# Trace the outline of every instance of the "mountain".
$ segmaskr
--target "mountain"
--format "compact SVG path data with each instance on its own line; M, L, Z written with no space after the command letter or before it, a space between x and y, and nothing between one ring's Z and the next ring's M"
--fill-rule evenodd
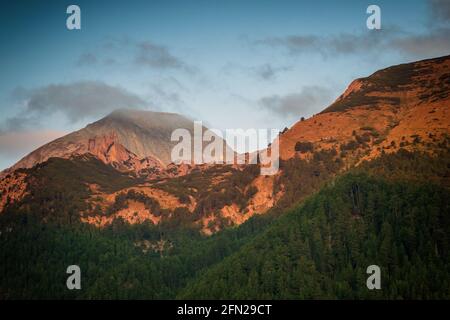
M157 225L165 221L182 220L199 228L204 234L211 234L230 226L242 224L253 216L271 211L280 213L319 190L328 180L365 161L376 159L382 155L405 150L413 152L425 152L436 155L447 150L450 130L449 108L450 104L450 56L385 68L365 78L355 80L336 101L322 112L308 119L302 119L291 128L280 134L280 170L275 176L258 176L258 166L175 165L170 163L170 152L176 142L170 142L170 135L176 128L185 128L193 133L193 121L177 114L130 110L118 110L80 130L51 142L32 152L3 174L0 184L0 209L31 195L37 199L44 184L53 186L55 191L60 188L57 183L51 183L49 175L60 184L72 182L84 199L80 220L103 228L119 218L129 223L138 224L148 220ZM123 184L113 185L123 174L129 181L124 188ZM117 178L105 184L104 171ZM110 166L119 172L112 171L104 166Z
M375 160L364 163L357 170L331 181L317 193L278 217L269 214L253 217L236 228L230 228L209 237L184 229L182 223L173 225L129 224L117 220L108 228L98 228L76 222L76 208L72 218L58 214L59 222L48 218L43 224L39 214L48 212L45 201L25 204L26 208L10 207L7 213L0 215L0 274L0 299L34 298L47 299L173 299L177 298L306 299L448 299L450 255L449 187L441 186L439 178L449 174L450 162L449 152L436 157L414 152L402 151L398 153L386 154ZM82 290L67 290L65 284L67 279L66 268L75 262L82 268ZM382 290L368 290L366 286L366 267L373 264L380 266ZM131 181L121 179L116 181L103 181L109 185L125 185ZM119 178L110 173L108 178ZM50 194L44 194L41 201Z
M450 129L450 56L393 66L376 72L368 77L355 80L335 102L318 114L306 120L297 122L294 126L280 136L280 154L282 159L288 159L296 156L307 157L317 150L336 150L347 163L353 164L365 159L377 158L382 152L391 153L403 148L409 150L435 150L427 144L437 145L448 136Z
M390 67L353 82L334 103L315 116L298 121L292 128L280 133L280 169L276 175L262 177L259 164L248 165L170 164L169 156L172 145L169 136L174 128L185 127L192 131L192 122L179 115L139 111L120 110L78 131L56 140L34 151L2 175L0 185L0 298L103 298L107 299L228 298L295 299L299 298L388 299L440 299L449 297L450 243L449 199L450 181L449 126L450 56ZM66 268L76 260L83 270L83 290L78 292L65 290ZM368 292L366 285L366 266L378 264L382 271L382 290Z
M194 122L186 117L172 113L125 109L115 111L102 119L91 124L82 129L55 140L30 153L8 170L10 172L20 168L30 168L53 157L64 158L90 153L105 163L110 164L121 170L133 170L137 171L148 168L166 168L171 162L171 150L179 141L171 141L171 133L178 128L187 129L193 138Z

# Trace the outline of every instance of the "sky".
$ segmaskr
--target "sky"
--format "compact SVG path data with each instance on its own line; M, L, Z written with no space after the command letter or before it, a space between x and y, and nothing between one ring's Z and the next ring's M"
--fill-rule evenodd
M292 125L302 117L308 117L321 111L334 101L355 78L367 76L379 69L392 65L450 54L450 0L369 1L361 0L329 1L245 0L125 1L75 0L69 1L4 1L0 14L0 170L8 167L39 146L72 131L77 130L119 108L143 109L179 113L217 129L250 128L276 128L281 130ZM371 30L366 27L367 7L373 3L381 8L381 30ZM81 10L81 30L70 30L66 28L67 6L77 4Z

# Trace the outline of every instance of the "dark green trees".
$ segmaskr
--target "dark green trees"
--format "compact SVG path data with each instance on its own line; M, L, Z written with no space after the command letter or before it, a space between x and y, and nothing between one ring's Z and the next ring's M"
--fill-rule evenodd
M188 285L179 296L185 298L251 298L290 299L313 298L353 299L374 298L399 299L450 298L450 254L448 250L450 225L449 207L450 192L444 188L428 185L413 185L370 178L366 175L347 175L309 199L301 206L279 220L276 224L259 237ZM382 273L382 290L369 291L366 285L366 268L373 264L380 266ZM355 190L359 190L358 211L355 210ZM218 282L221 290L213 290Z

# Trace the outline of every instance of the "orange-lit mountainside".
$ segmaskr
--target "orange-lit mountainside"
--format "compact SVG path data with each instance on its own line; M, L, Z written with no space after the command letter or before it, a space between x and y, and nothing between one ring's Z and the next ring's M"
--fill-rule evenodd
M279 133L280 169L276 175L261 176L259 164L234 165L171 163L170 154L176 142L170 141L170 134L179 127L193 132L193 121L178 114L131 110L118 110L78 131L66 135L35 150L0 175L0 238L3 248L2 261L8 261L2 270L10 277L0 283L0 297L131 298L390 298L441 298L450 296L449 230L450 140L450 55L386 68L352 82L342 95L320 113L306 119L299 114L299 122ZM88 289L82 293L66 292L55 284L48 284L52 276L39 271L24 271L31 278L37 273L48 286L45 290L13 272L14 268L26 268L25 253L40 261L53 261L55 257L43 252L49 247L63 256L52 268L61 267L72 258L85 261ZM385 263L390 275L384 292L368 293L357 285L371 259ZM426 281L427 270L433 270L434 276ZM408 280L417 283L416 288L407 287ZM100 265L109 271L99 276ZM88 255L94 262L86 262ZM18 290L26 282L28 287Z
M333 148L345 158L348 165L357 163L362 160L374 159L384 152L391 153L403 148L407 150L421 150L433 152L433 147L438 147L436 142L442 140L449 133L450 125L449 114L450 96L450 57L442 58L395 66L376 72L368 77L354 80L344 93L331 105L322 112L307 120L298 122L282 136L281 155L282 159L288 159L296 156L295 145L299 142L312 143L316 149L329 149Z
M186 128L193 133L193 122L180 115L147 111L119 110L85 128L51 142L32 152L2 174L0 209L27 196L32 197L30 189L39 192L39 188L53 181L54 177L45 176L46 170L56 170L59 165L69 166L72 170L58 172L62 177L72 171L78 177L71 183L80 183L86 208L80 214L79 220L102 227L119 217L130 223L140 223L147 220L157 225L161 220L181 215L199 225L203 233L210 234L228 225L240 224L255 214L263 214L279 202L292 203L311 193L329 178L366 160L377 158L382 154L396 152L400 149L427 152L431 154L447 149L448 134L450 130L450 56L395 66L376 72L368 77L355 80L337 100L322 112L308 119L302 119L291 128L280 134L281 171L275 176L260 176L256 165L243 166L175 165L170 162L170 151L177 142L170 142L170 134L177 128ZM289 181L291 167L296 163L313 173L295 185ZM99 169L109 172L123 183L102 185L102 178L95 175Z

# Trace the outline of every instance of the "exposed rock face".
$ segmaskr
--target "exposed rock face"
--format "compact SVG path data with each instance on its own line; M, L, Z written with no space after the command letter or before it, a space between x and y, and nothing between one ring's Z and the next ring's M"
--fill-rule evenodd
M128 201L127 207L108 217L104 216L96 216L82 217L81 221L95 225L98 227L103 227L109 224L111 224L114 219L120 218L130 224L138 224L150 221L155 224L159 224L161 217L153 215L145 206L143 203L134 201Z
M104 118L87 126L82 129L55 140L37 149L22 159L6 172L10 172L20 168L29 168L52 157L69 158L75 155L90 153L106 163L110 163L118 169L133 169L137 171L151 167L165 167L171 163L171 150L179 141L171 142L171 135L173 131L180 128L188 130L193 138L194 122L178 114L135 110L117 110Z
M26 173L17 172L13 172L0 180L0 213L8 203L21 200L27 193Z

